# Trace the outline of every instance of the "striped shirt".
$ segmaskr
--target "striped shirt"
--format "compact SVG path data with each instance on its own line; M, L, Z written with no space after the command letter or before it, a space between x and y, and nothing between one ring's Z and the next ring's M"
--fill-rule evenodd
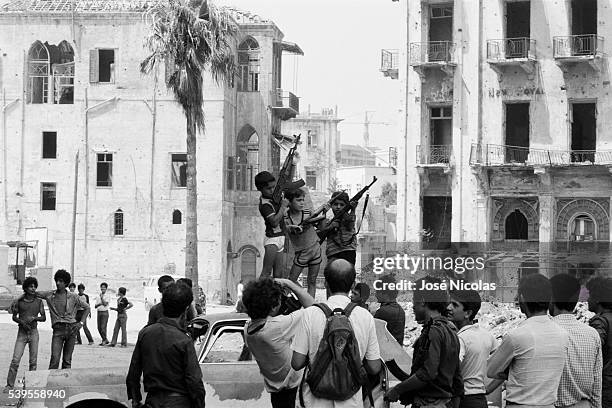
M562 373L555 407L568 407L582 400L588 400L592 408L601 408L602 360L602 352L600 339L596 330L589 326L579 322L573 314L564 313L553 317L553 321L566 330L569 336L569 343L565 361L565 366Z

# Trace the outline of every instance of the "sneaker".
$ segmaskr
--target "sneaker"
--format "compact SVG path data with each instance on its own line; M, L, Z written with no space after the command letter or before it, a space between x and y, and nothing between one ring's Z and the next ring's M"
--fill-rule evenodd
M14 388L8 385L6 385L3 390L3 393L8 394L10 390L11 390Z
M127 348L127 345L122 344L121 346L120 344L120 347L125 348Z
M91 340L88 344L89 346L90 344L90 346L94 344L93 340L92 342Z
M112 344L107 344L106 346L110 347L114 347L117 345L110 343Z

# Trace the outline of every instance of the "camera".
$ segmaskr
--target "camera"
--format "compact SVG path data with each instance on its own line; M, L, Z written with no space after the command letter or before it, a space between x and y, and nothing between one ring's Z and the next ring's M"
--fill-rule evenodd
M288 315L295 311L299 310L302 306L301 302L300 302L296 296L291 290L287 288L283 288L280 302L281 302L279 313L283 315Z

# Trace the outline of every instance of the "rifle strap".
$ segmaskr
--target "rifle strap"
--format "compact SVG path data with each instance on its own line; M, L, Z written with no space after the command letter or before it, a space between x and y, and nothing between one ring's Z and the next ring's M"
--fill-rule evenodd
M360 222L358 229L353 236L355 236L359 234L363 221L366 212L367 206L369 199L369 194L366 194L366 197L364 201L364 205L363 207L362 214Z

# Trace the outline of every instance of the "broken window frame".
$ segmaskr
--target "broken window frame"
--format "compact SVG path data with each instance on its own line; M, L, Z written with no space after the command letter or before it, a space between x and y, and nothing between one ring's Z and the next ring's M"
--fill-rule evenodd
M113 184L113 152L97 152L96 155L96 188L112 188ZM107 167L106 174L106 180L101 180L100 175L101 169Z
M597 227L595 221L591 215L585 213L581 213L574 218L571 222L569 231L570 235L570 241L574 241L578 242L583 241L597 241ZM576 233L577 230L580 230L581 234Z
M305 179L306 185L309 189L314 190L318 189L317 188L318 175L315 168L305 168Z
M259 92L260 54L260 49L259 45L255 39L251 37L247 37L238 47L238 92Z
M57 159L57 131L42 131L42 146L41 159ZM51 136L52 134L54 136L53 143L45 137L47 136ZM53 155L51 156L49 151L51 147L48 145L53 145Z
M124 236L124 214L122 210L121 209L117 209L113 214L113 235L116 236Z
M27 64L27 85L26 102L30 104L74 104L74 79L75 73L74 52L70 44L65 39L57 46L39 41L34 42L28 51ZM35 99L35 93L41 97ZM50 52L50 47L56 51Z
M107 84L114 84L116 81L116 70L118 53L118 49L110 47L101 47L90 50L89 72L90 76L89 81L90 83ZM100 51L113 51L113 62L109 64L110 76L109 81L100 81Z
M57 184L54 182L40 182L41 194L41 211L55 211L57 204Z
M182 189L187 187L187 153L170 153L171 184L172 189ZM183 158L184 156L184 160L179 160Z
M28 52L27 65L28 72L27 103L32 104L48 104L49 88L50 58L48 49L41 41L37 41L32 44ZM39 90L41 99L36 98L35 102L34 94L35 90ZM37 79L41 81L38 83ZM40 88L42 85L42 91Z

